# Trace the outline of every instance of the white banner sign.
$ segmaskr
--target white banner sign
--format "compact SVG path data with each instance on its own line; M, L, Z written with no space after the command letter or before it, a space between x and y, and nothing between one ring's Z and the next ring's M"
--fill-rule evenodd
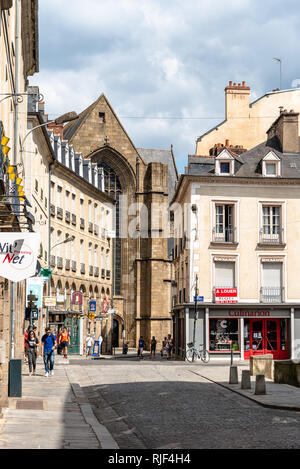
M1 276L10 280L16 282L26 279L35 275L39 245L40 245L40 233L20 233L0 233L0 276Z

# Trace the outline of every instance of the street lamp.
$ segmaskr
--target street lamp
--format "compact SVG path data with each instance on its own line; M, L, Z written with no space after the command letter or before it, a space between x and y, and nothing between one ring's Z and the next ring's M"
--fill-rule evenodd
M51 265L50 267L51 260L50 262L50 254L53 249L58 246L62 244L67 244L65 243L73 242L75 240L75 236L74 235L70 237L67 237L65 240L58 243L51 247L49 251L48 265L48 269L50 269ZM51 279L49 279L49 287L48 289L49 295L50 297L52 293L51 288Z
M278 64L279 62L280 68L280 91L282 87L282 59L278 58L273 58L273 60L277 61Z

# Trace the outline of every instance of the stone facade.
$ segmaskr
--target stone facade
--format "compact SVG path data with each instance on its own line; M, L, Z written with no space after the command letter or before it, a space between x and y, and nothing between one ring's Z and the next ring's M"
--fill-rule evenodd
M170 176L172 172L174 182L173 191L174 191L176 168L170 151L161 154L151 153L150 160L144 162L143 152L136 148L124 129L106 97L102 94L97 101L80 114L78 121L65 126L64 135L74 147L76 151L81 152L109 174L114 174L118 181L118 192L106 185L105 190L111 195L117 198L121 195L120 204L121 214L120 218L121 228L116 240L117 251L114 270L120 278L115 278L114 287L114 306L117 312L116 318L125 329L126 339L131 347L136 345L140 335L144 336L148 347L152 334L160 341L171 329L171 293L170 289L171 269L168 250L168 237L161 224L154 227L152 209L154 202L159 207L168 206ZM148 208L148 225L144 231L140 209L134 209L138 204ZM135 223L135 233L132 237L127 231ZM155 230L155 236L150 232Z

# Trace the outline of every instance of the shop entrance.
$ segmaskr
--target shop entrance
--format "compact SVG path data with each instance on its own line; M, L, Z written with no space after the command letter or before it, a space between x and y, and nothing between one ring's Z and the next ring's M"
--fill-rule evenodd
M289 357L287 334L287 320L273 318L275 319L253 319L245 320L245 350L244 355L245 359L249 359L249 357L253 355L272 354L275 359L285 359Z

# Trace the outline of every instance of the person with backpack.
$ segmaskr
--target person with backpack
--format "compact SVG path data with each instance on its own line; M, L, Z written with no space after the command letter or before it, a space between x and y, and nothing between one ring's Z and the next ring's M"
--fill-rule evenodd
M66 327L64 327L59 336L59 342L62 347L64 358L69 358L67 357L69 342L70 344L70 335Z
M51 330L48 326L45 331L46 332L43 336L41 340L41 352L44 360L45 368L45 376L48 377L50 373L53 377L54 373L54 352L56 343L56 339L54 335L52 334Z

